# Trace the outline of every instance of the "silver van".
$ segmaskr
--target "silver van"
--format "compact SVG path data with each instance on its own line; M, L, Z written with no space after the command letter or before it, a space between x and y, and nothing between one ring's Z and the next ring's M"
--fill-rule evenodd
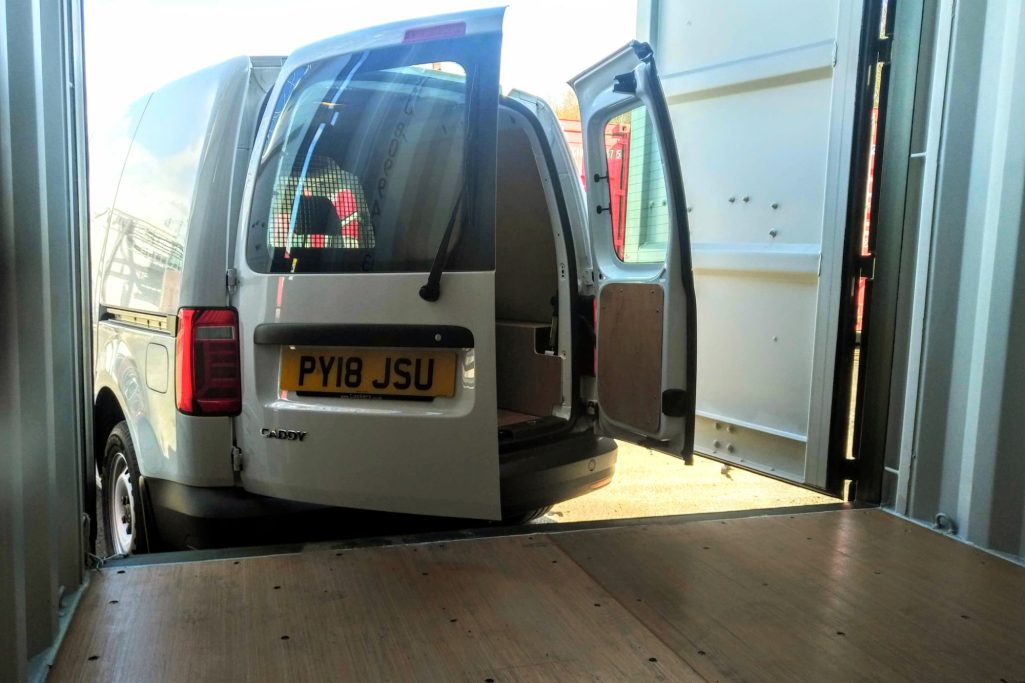
M209 545L211 530L225 520L275 518L319 508L338 507L484 520L526 520L552 505L610 483L616 462L615 437L689 459L694 442L695 308L687 218L677 148L650 47L634 42L571 80L580 104L585 169L583 181L553 111L541 100L516 90L502 97L498 81L503 10L484 10L376 27L320 42L282 58L236 58L159 89L133 106L112 131L92 141L97 471L111 554ZM622 233L662 237L659 248L622 252ZM631 158L611 171L609 135L620 141L629 130Z

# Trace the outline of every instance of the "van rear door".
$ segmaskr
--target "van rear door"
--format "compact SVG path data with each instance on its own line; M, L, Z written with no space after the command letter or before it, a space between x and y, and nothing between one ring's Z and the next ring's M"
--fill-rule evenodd
M501 515L496 414L494 272L495 149L502 10L487 10L377 27L314 44L290 55L268 100L248 174L235 263L238 283L231 300L239 312L244 406L235 423L235 440L241 451L241 482L247 490L266 495L338 506L431 515L497 519Z
M584 152L588 221L596 297L597 358L596 363L598 424L604 434L650 447L691 461L694 441L696 334L695 293L691 266L690 239L680 164L670 119L650 46L634 41L570 81L580 105Z

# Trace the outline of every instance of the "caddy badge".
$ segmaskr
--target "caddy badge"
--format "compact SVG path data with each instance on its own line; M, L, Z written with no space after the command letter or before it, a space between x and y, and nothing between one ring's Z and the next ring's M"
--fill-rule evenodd
M303 441L308 432L304 431L262 428L260 432L263 437L299 441Z

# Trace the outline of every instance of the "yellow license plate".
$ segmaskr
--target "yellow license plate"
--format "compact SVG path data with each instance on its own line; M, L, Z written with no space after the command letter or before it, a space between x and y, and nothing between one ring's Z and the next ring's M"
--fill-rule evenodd
M359 394L428 397L452 397L455 392L456 366L456 353L451 351L439 351L420 349L395 349L283 347L281 355L280 388L287 391L345 394Z

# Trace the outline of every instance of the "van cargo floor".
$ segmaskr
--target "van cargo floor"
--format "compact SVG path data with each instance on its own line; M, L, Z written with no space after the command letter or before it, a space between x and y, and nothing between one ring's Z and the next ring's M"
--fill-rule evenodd
M50 680L199 681L254 680L620 681L1019 681L1025 678L1025 569L877 510L840 511L692 521L665 521L565 532L546 524L532 534L408 545L337 550L323 546L296 554L106 569L94 576L79 606L50 673Z
M539 419L539 416L531 415L523 413L501 409L499 409L497 416L498 424L499 428Z

